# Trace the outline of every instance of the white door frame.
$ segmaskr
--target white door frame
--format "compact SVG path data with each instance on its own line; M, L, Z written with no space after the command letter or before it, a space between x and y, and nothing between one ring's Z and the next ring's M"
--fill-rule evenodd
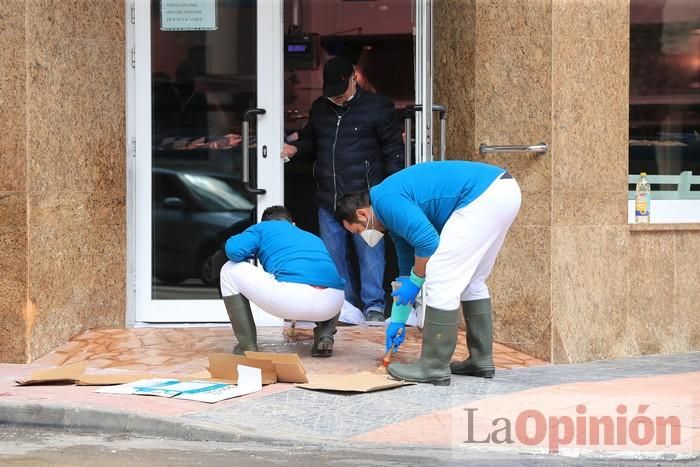
M126 0L127 46L127 140L129 144L127 160L127 325L145 322L227 322L228 318L222 300L152 300L151 187L152 156L151 151L151 91L150 0ZM265 194L258 197L258 217L266 207L283 203L283 162L279 156L283 140L283 29L282 0L257 0L257 106L266 110L265 114L258 117L257 130L257 181L251 181L255 186L266 190ZM282 321L254 307L254 316L258 325L279 325Z
M126 208L127 214L126 321L127 325L145 322L192 322L194 315L206 317L209 322L228 322L222 300L167 300L157 301L151 300L151 143L151 118L136 118L145 110L150 111L151 96L150 77L150 0L125 0L126 48L126 122L127 160L126 169L127 187ZM283 204L283 167L280 158L274 156L281 152L283 129L283 5L281 0L258 0L257 30L258 38L258 107L265 109L267 114L258 117L258 134L257 187L266 189L266 193L258 198L258 216L267 205ZM432 101L432 0L414 0L416 48L415 61L416 102L427 110L416 114L416 162L426 162L432 160ZM281 321L255 309L256 320L259 324L278 325ZM262 158L260 152L263 146L267 147L267 158ZM148 240L137 242L137 238Z
M416 143L415 148L415 164L433 161L433 114L432 110L433 100L433 82L432 65L433 61L432 46L432 0L415 0L415 72L415 104L422 106L422 111L415 112ZM423 328L424 324L426 303L422 293L420 300L416 304L418 327Z
M432 75L432 0L415 0L415 86L416 104L422 106L422 111L416 112L415 120L416 124L416 137L415 162L419 163L432 161L433 134L432 89L433 80Z

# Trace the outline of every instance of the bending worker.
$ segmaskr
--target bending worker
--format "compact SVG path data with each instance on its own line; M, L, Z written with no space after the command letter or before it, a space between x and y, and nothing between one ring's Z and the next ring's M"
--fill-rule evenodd
M282 206L271 206L264 211L260 223L251 226L241 233L228 238L224 249L229 260L222 268L220 279L222 296L238 343L233 350L233 354L242 354L246 351L257 351L257 335L250 304L250 300L265 311L280 318L292 320L315 321L317 325L314 329L314 343L310 354L315 357L328 357L332 355L335 328L344 300L344 285L328 252L321 239L296 227L288 210ZM254 257L258 258L264 270L260 269L247 261Z
M339 202L337 213L347 230L359 234L371 245L388 230L397 248L401 287L393 293L396 299L387 333L387 348L394 341L397 347L404 340L406 319L418 293L424 285L426 309L420 360L412 364L392 364L386 369L391 376L408 381L450 385L450 373L493 378L491 302L486 282L506 235L520 208L521 194L517 182L502 168L481 163L461 161L419 163L397 173L369 190L345 195ZM467 327L469 358L462 362L449 363L456 345L460 300Z

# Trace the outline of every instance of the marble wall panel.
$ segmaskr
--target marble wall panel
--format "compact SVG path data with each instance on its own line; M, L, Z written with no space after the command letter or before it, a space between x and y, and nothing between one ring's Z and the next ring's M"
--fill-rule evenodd
M554 226L552 230L552 322L555 334L553 356L557 358L553 363L568 363L627 356L624 340L628 322L629 233L626 226Z
M25 29L25 0L0 0L0 42L4 44L11 40L20 40L24 43Z
M477 26L475 67L477 71L475 83L476 133L476 150L480 143L496 145L503 144L532 144L551 141L551 101L552 87L550 70L552 65L551 46L551 36L532 31L509 35L500 34L488 35L480 33L482 29ZM513 159L523 154L514 154Z
M629 298L629 312L624 340L630 340L629 347L637 354L648 354L669 353L665 348L678 337L677 333L684 334L686 330L676 328L674 296L675 266L674 262L675 250L675 234L671 232L634 232L630 235L629 248L629 271L628 276Z
M629 6L630 0L552 0L552 31L554 37L587 38L602 40L629 40Z
M533 192L550 192L552 183L551 174L551 154L541 155L522 153L503 153L493 154L479 154L474 157L473 160L499 166L505 168L515 177L522 191Z
M446 137L446 152L449 158L460 159L471 159L474 151L475 111L474 87L475 83L475 8L476 0L445 0L434 3L433 9L434 73L433 89L435 102L447 106Z
M553 159L553 191L568 191L622 192L627 190L628 151L629 63L629 14L627 0L595 0L591 2L579 2L567 0L555 0L553 4L552 75L552 120L553 132L552 145L556 155Z
M26 235L27 227L27 204L26 193L22 192L0 192L0 233L5 233L24 232ZM6 254L13 254L13 249L8 250L0 250L0 257Z
M26 129L25 121L26 87L25 46L23 38L17 38L13 33L13 29L9 31L0 31L0 39L5 37L0 48L0 62L3 66L0 70L0 122L2 122L2 135L0 139L0 191L24 191L26 183L25 171L26 163L25 143Z
M27 16L31 21L30 36L32 40L41 39L91 39L123 42L126 34L125 22L125 6L126 2L118 0L26 0Z
M574 362L636 354L639 350L629 330L630 309L628 283L630 238L627 229L627 207L629 42L628 37L628 0L593 0L586 2L567 0L552 0L552 180L552 214L553 236L552 248L553 362Z
M26 350L27 344L26 319L27 291L27 236L26 229L2 229L0 233L0 278L0 343L0 362L24 363L28 360Z
M552 0L529 0L525 2L509 0L477 0L477 25L480 33L495 37L502 35L522 34L526 31L531 31L546 36L550 36L552 32L551 22L552 10Z
M585 192L581 191L575 192L559 191L552 194L552 214L553 224L561 226L588 225L627 225L627 192Z
M36 358L83 330L92 327L110 327L123 325L125 317L126 237L125 200L126 193L125 154L125 106L124 1L69 0L65 1L32 0L27 3L28 26L27 57L27 101L28 204L29 272L27 294L35 312L35 318L30 326L29 358Z
M29 193L27 202L31 213L30 220L32 227L52 226L58 228L62 226L69 228L79 226L125 227L126 211L126 201L124 193L116 191L93 192L81 191L65 191L57 192L39 191Z
M0 138L0 272L0 351L0 362L26 363L27 338L25 322L25 311L27 287L27 246L26 177L25 173L26 161L25 143L26 133L25 119L26 91L25 5L23 0L0 0L0 7L0 71L0 120L2 127Z
M675 232L675 282L673 291L674 297L674 322L672 327L675 331L672 341L664 346L665 351L674 352L700 351L700 268L698 268L698 258L700 258L700 232L696 231Z
M93 327L123 327L125 316L125 229L121 227L111 227L68 225L60 221L55 225L47 224L31 229L29 236L31 247L29 261L32 266L30 273L29 300L36 305L37 315L31 334L31 358L37 358L81 331Z
M490 277L487 282L492 298L494 309L494 334L497 341L547 360L550 358L551 286L551 248L550 227L542 227L514 226L508 235Z
M547 227L551 226L552 212L552 204L551 193L545 191L541 192L527 191L522 191L522 196L521 207L513 226L534 226Z
M125 86L123 45L117 42L97 41L48 40L34 42L29 48L29 82L28 121L32 131L28 139L30 191L103 191L107 190L125 192L125 107L124 100Z

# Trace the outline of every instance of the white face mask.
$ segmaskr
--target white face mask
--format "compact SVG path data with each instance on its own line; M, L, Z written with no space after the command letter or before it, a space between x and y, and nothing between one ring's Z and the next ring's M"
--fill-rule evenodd
M368 224L364 231L360 233L361 238L367 243L369 247L373 247L377 245L384 235L383 233L377 230L370 228L370 225L374 222L372 222L374 218L370 217Z

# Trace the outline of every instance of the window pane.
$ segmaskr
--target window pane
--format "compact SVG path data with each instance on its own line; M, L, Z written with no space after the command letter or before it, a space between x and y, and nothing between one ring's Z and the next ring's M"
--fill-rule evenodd
M700 199L700 178L693 178L700 176L700 0L631 0L630 55L630 127L629 172L632 176L645 172L651 176L653 199ZM630 191L635 189L630 183Z
M246 109L257 106L257 56L256 33L257 4L254 0L215 1L217 30L162 30L161 10L164 0L151 0L152 151L153 195L152 220L152 299L158 300L219 299L218 284L219 270L226 259L220 250L227 233L234 225L250 219L256 198L245 190L241 181L242 154L241 147L242 117ZM249 153L251 179L256 180L256 158L254 147ZM255 134L254 124L250 134Z

